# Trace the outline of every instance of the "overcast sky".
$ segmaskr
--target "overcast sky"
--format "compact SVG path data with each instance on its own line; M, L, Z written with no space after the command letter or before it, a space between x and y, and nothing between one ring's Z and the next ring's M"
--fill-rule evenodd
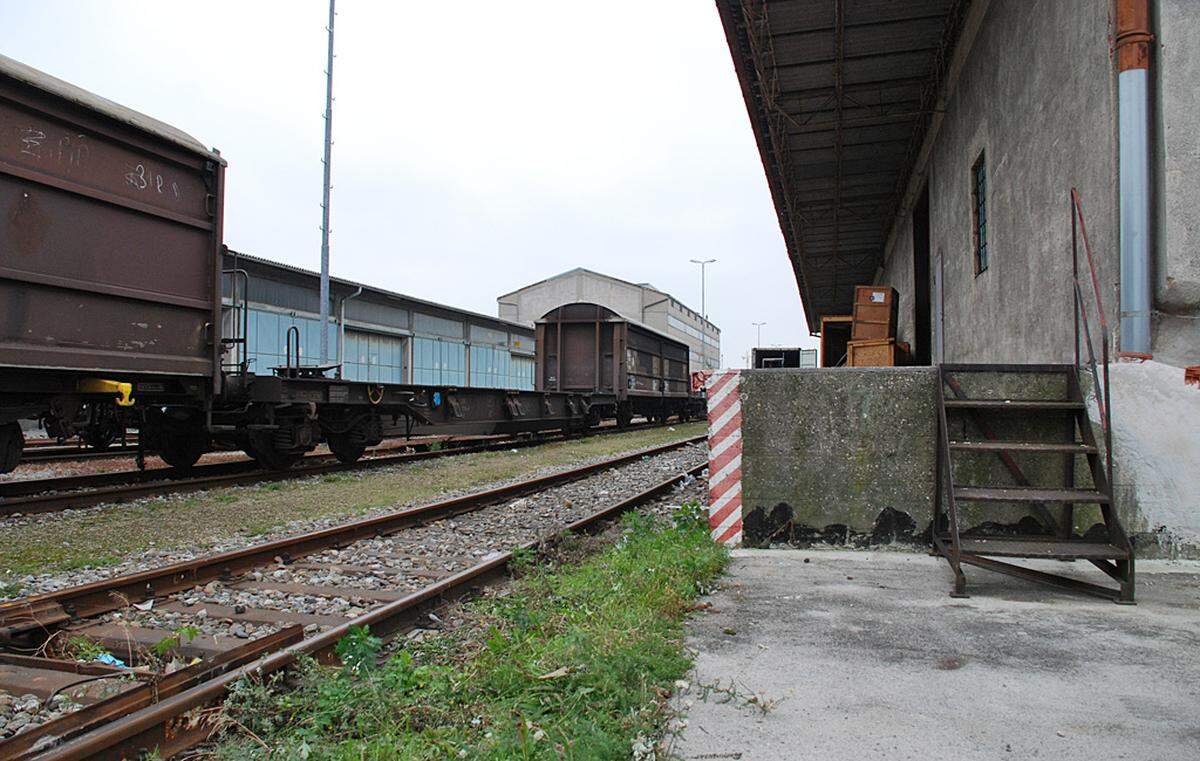
M717 12L709 0L604 2L376 2L340 0L336 28L332 230L332 274L494 316L497 295L579 265L636 282L649 282L700 309L700 269L687 260L710 258L707 313L721 329L724 364L738 367L755 340L754 321L764 321L763 344L812 346ZM228 162L225 240L232 249L319 270L326 5L323 0L169 2L83 1L4 4L0 43L2 53L179 127L221 151Z

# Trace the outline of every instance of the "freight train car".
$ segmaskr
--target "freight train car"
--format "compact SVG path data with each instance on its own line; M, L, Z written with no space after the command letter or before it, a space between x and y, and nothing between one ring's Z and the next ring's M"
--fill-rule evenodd
M537 390L588 394L593 422L614 417L620 426L628 425L633 416L639 415L655 421L663 421L672 416L685 419L697 413L700 402L693 396L689 368L689 350L686 344L643 325L627 320L608 308L592 303L572 303L547 312L536 324Z
M580 427L593 417L586 394L355 382L327 376L334 367L300 366L300 333L288 334L288 359L268 374L252 373L245 358L247 271L221 268L224 162L217 152L177 129L0 55L0 473L16 467L24 442L18 420L37 419L54 435L66 435L118 414L139 428L139 445L177 467L188 467L209 449L242 449L269 467L285 467L323 441L345 462L359 458L366 446L379 442L386 424L416 433L503 433ZM222 333L222 278L231 280L233 327Z
M191 136L0 55L0 305L0 471L12 469L23 445L18 419L39 417L53 435L62 437L114 427L113 401L129 406L136 397L149 409L208 397L220 388L220 343L212 328L219 321L219 257L222 231L223 159Z

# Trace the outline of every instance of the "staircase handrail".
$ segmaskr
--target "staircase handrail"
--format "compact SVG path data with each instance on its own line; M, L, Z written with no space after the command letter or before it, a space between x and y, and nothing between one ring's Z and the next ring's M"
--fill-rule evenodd
M1113 484L1112 467L1111 410L1109 384L1109 355L1110 331L1104 310L1094 256L1088 236L1083 213L1081 194L1073 186L1070 191L1073 268L1073 286L1075 305L1075 365L1080 368L1080 328L1082 324L1088 355L1088 364L1096 389L1097 404L1105 440L1106 474L1111 489ZM1098 370L1086 306L1080 282L1078 244L1079 235L1081 233L1090 276L1101 336L1101 350L1103 370L1103 383Z

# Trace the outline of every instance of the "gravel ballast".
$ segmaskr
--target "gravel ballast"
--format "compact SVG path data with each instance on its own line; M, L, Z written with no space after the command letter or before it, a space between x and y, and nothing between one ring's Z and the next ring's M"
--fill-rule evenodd
M370 470L304 478L280 482L150 498L122 504L0 519L0 599L46 591L192 558L198 554L238 549L264 541L485 489L596 462L702 432L702 425L692 424L674 429L657 429L550 444L526 449L461 455Z
M308 623L304 628L309 636L338 620L353 618L383 603L370 594L411 592L523 543L545 539L561 532L565 526L705 462L706 446L695 444L603 471L574 482L489 507L296 559L288 564L277 562L225 583L217 580L152 602L129 606L101 618L104 623L162 630L164 634L187 631L187 639L228 647L231 641L262 637L283 627L288 622L250 622L237 619L236 612L275 610L326 618L330 624ZM68 694L44 704L34 696L14 696L0 691L0 738L27 731L79 707ZM668 511L685 501L703 499L702 480L690 479L646 510ZM87 570L24 580L31 588L48 590L92 580L93 572ZM302 585L332 590L331 594L305 594L257 587L261 584ZM160 657L159 666L169 672L186 664L168 652ZM233 618L209 613L209 608L235 611ZM334 522L326 520L296 530L324 527ZM130 571L150 563L142 556Z

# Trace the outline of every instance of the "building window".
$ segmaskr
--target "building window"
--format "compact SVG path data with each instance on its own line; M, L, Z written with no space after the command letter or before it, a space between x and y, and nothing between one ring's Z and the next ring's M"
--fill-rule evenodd
M985 155L982 151L971 169L972 179L973 235L974 247L975 271L977 276L988 269L987 211L986 198L987 183Z

